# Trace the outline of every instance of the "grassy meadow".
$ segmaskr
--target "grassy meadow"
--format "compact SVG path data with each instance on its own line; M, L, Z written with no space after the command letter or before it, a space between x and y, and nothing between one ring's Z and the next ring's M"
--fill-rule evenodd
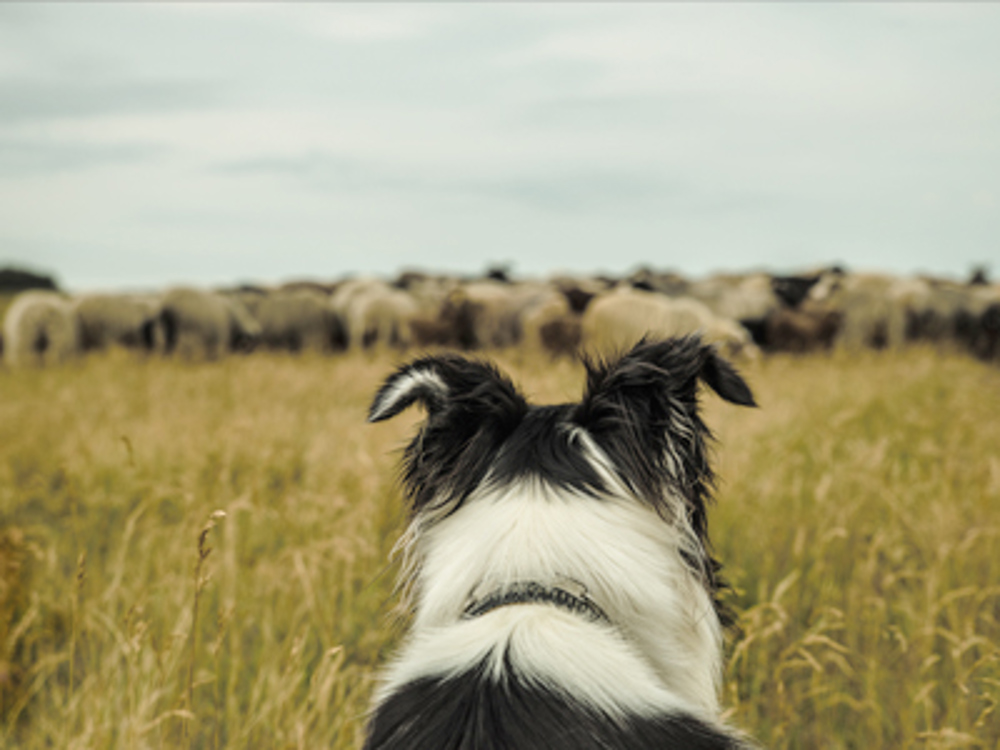
M392 355L325 358L256 355L203 365L109 355L46 371L0 372L0 748L358 748L376 670L404 629L394 611L392 546L405 520L394 478L396 454L421 415L415 410L374 427L364 422L368 399L396 361ZM726 566L742 628L729 645L724 698L728 718L770 748L1000 748L1000 370L957 356L914 350L899 353L772 358L743 366L762 408L740 409L705 394L707 421L717 432L718 501L710 520L717 553ZM583 380L578 366L506 354L497 359L539 402L575 399Z

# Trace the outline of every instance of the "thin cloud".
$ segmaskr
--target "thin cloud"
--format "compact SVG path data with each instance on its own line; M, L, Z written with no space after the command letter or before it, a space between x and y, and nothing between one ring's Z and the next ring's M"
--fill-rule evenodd
M157 6L155 11L169 17L207 21L223 21L228 24L281 25L302 35L346 42L376 43L418 38L435 32L451 22L455 14L448 8L441 6L416 6L387 3L378 5L337 4L325 5L291 4L164 3Z
M91 169L106 166L146 161L164 157L170 151L159 144L83 143L47 142L20 140L0 140L0 179L12 179Z
M222 102L220 92L200 81L145 81L45 80L0 80L0 126L28 121L80 118L154 112L158 113L200 109Z
M471 173L435 174L431 168L400 170L381 164L330 154L311 153L292 157L271 157L221 163L214 168L217 173L239 177L254 175L290 180L306 190L355 193L362 191L400 193L411 197L441 195L488 201L503 200L537 211L597 211L647 208L655 201L691 194L690 187L669 181L655 169L642 170L585 168L546 170L495 170L493 174L481 175Z

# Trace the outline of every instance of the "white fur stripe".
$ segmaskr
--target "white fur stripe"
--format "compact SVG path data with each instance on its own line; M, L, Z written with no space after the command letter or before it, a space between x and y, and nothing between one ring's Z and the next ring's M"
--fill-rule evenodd
M411 371L402 376L380 396L372 408L369 419L374 422L394 412L396 407L401 401L411 397L415 390L428 389L435 393L442 398L448 396L448 387L442 378L436 373L428 369L420 369Z

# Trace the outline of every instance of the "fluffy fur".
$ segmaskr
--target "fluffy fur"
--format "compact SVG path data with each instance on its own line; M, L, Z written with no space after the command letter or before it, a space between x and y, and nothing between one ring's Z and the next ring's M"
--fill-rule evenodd
M70 302L58 293L45 290L32 290L20 293L8 309L3 323L4 361L11 367L25 367L58 364L71 360L80 353L80 339L77 318Z
M586 748L742 748L746 744L717 719L724 612L719 602L718 564L709 552L706 510L713 479L706 448L711 435L698 414L699 381L733 404L755 405L749 388L733 368L697 336L640 343L615 362L587 362L587 384L581 402L551 406L530 405L507 378L489 364L451 355L420 358L390 376L373 400L370 421L386 420L416 402L426 407L428 417L404 454L403 476L412 515L404 546L407 558L404 577L414 605L413 629L383 676L365 746L371 750Z

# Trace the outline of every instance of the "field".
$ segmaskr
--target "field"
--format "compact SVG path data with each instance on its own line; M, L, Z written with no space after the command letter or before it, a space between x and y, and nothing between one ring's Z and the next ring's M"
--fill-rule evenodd
M394 479L396 453L421 416L414 410L379 426L364 424L368 399L395 361L392 356L318 358L253 355L205 365L109 355L35 373L0 371L0 748L358 748L376 669L402 633L406 620L394 612L392 546L405 520ZM770 748L1000 747L1000 369L923 349L889 354L773 359L743 365L762 408L741 410L706 394L707 421L717 432L716 461L721 480L710 523L717 553L725 564L742 626L729 645L724 701L728 718ZM542 402L574 399L583 379L574 363L498 358L531 395Z

